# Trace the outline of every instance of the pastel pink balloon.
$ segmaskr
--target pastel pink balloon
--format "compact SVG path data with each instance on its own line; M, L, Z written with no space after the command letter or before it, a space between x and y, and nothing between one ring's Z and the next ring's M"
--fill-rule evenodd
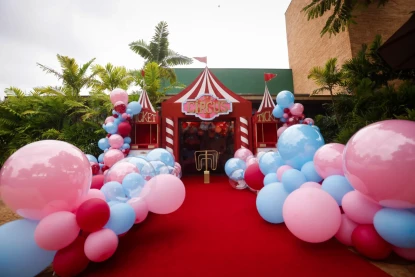
M382 209L382 206L362 194L358 191L351 191L344 195L342 199L342 208L346 215L352 220L357 223L362 224L373 224L374 217L377 212Z
M254 158L252 158L248 160L247 159L246 166L246 167L251 166L249 165L255 164L259 162L258 159L253 157Z
M305 118L304 121L305 122L308 124L312 123L310 124L313 125L314 125L314 120L311 118Z
M245 148L241 148L237 150L234 154L234 158L238 158L244 161L246 161L247 158L251 156L253 156L253 154L249 149Z
M282 117L287 119L289 117L288 113L284 113L283 115L284 116Z
M135 197L126 202L131 205L135 212L136 216L135 224L137 224L143 222L146 218L148 214L148 208L146 202L140 197Z
M290 109L291 114L298 116L302 114L304 111L304 106L300 103L294 103L292 107Z
M277 131L277 137L280 137L283 132L289 127L287 126L281 126L283 127L279 127Z
M47 250L58 250L63 248L69 245L79 236L80 228L77 224L76 217L73 213L65 211L61 211L49 215L42 219L37 226L35 230L34 235L35 241L40 248Z
M76 209L77 204L83 195L86 195L91 183L92 175L91 167L89 161L82 151L70 144L62 141L45 140L29 144L21 148L8 158L0 172L0 194L5 204L19 215L28 219L39 220L52 213L59 211L71 211Z
M290 169L294 169L290 166L288 165L284 165L280 167L279 167L276 173L277 173L277 178L280 182L282 179L283 172L284 173L286 173L284 172Z
M111 149L104 153L104 164L109 167L111 167L117 162L123 159L124 157L124 155L120 150L116 149Z
M127 119L128 118L128 114L127 113L123 113L122 116L123 119Z
M283 215L284 221L287 227L293 235L302 240L307 242L316 243L327 241L335 235L339 229L341 224L341 213L337 203L328 193L321 189L311 188L303 188L293 191L286 199L283 206Z
M321 185L319 183L313 182L307 182L303 184L299 187L302 188L321 188Z
M346 214L342 214L341 217L341 224L339 229L335 235L336 239L338 240L345 245L350 246L352 246L352 234L354 230L358 225L358 224L349 219Z
M126 106L128 103L128 95L126 91L122 89L118 88L115 88L110 94L110 100L113 105L115 105L116 102L120 101L124 103Z
M112 230L108 229L102 229L98 231L90 234L87 238L84 245L84 252L88 259L94 262L101 262L106 260L110 258L115 252L118 246L118 237Z
M358 131L348 142L344 151L344 165L345 175L354 188L377 202L383 206L393 208L415 208L415 122L404 120L387 120L371 124Z
M314 156L313 160L315 169L320 176L324 179L330 176L335 175L344 175L343 168L343 151L345 147L343 144L335 143L330 143L324 145L317 150Z
M124 143L124 141L123 137L117 134L114 134L109 137L108 141L111 147L117 149L121 147Z
M104 183L106 183L112 181L116 181L122 184L122 182L125 176L130 173L139 173L139 169L133 164L126 161L120 161L112 166L105 175L104 178Z
M403 258L411 261L415 261L415 248L403 248L393 247L393 251L398 255Z
M110 116L106 118L104 123L106 124L110 122L114 122L115 118L112 116Z
M168 174L162 174L154 177L149 180L144 187L140 195L146 201L149 212L150 211L157 214L168 214L173 212L179 208L182 204L185 198L185 188L183 183L180 179L175 176Z
M97 198L99 199L106 200L104 193L100 190L96 189L90 189L87 194L88 195L83 196L80 202L80 204L81 204L86 201L93 198Z

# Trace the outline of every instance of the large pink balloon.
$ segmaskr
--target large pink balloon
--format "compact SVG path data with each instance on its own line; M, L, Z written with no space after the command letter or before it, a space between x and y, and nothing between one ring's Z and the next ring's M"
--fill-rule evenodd
M79 236L80 228L77 223L75 214L65 211L61 211L47 216L40 221L35 230L34 237L35 241L39 247L48 250L58 250L63 248L69 245Z
M115 252L118 246L118 237L112 230L108 229L102 229L89 235L86 240L84 246L84 250L85 254L91 261L96 262L101 262L106 260L110 258Z
M342 208L346 215L352 220L357 223L362 224L373 224L374 215L383 208L378 204L364 195L357 191L351 191L344 195L342 199Z
M331 143L324 145L316 151L313 161L314 162L314 166L318 174L324 179L330 176L335 175L344 175L343 168L343 151L345 147L343 144L335 143Z
M81 150L66 142L50 140L45 140L29 144L21 148L8 159L0 171L0 194L5 204L19 215L28 219L39 220L52 213L59 211L71 211L75 209L81 197L87 193L91 183L92 175L90 162Z
M148 208L146 203L143 198L139 197L135 197L126 202L131 205L135 212L136 216L135 224L137 224L143 222L146 218L148 214Z
M175 176L168 174L162 174L154 177L147 182L144 187L140 195L140 196L145 198L144 199L147 204L148 210L154 213L159 214L168 214L173 212L179 208L182 204L185 198L185 188L183 183L180 179Z
M358 224L349 219L346 214L342 214L342 219L341 224L339 229L335 235L336 239L337 239L342 243L348 246L352 246L353 245L352 240L352 234L354 230L358 225Z
M111 149L104 153L104 164L109 167L111 167L117 162L123 159L124 157L124 155L120 150L116 149Z
M128 103L128 96L127 92L122 89L118 88L115 88L110 94L110 100L113 105L115 105L116 102L120 101L124 103L126 106Z
M393 251L398 255L401 257L411 261L415 261L415 248L403 248L393 247Z
M386 120L369 125L358 131L348 142L344 151L344 167L345 175L353 187L357 190L373 199L383 206L393 208L415 208L415 122L403 120Z
M111 147L115 148L119 148L124 144L124 140L123 137L117 134L114 134L109 137L108 141Z
M249 149L245 148L241 148L237 150L234 154L234 158L238 158L244 161L246 161L247 158L251 156L253 156L253 154Z
M104 179L104 183L106 183L112 181L116 181L122 184L124 177L130 173L139 173L139 171L137 167L133 164L126 161L121 161L116 163L108 170L108 171L105 175Z
M286 199L283 206L283 215L284 221L287 227L293 235L302 240L307 242L316 243L327 241L335 235L339 229L341 224L341 213L337 203L328 193L321 189L313 188L301 188L291 193Z
M304 106L300 103L295 103L290 109L291 114L298 116L302 114L304 111Z
M316 188L321 189L322 186L318 183L314 182L305 182L307 183L303 183L300 187L301 188Z
M289 127L287 126L281 126L283 127L279 127L277 131L277 137L280 137L283 132Z

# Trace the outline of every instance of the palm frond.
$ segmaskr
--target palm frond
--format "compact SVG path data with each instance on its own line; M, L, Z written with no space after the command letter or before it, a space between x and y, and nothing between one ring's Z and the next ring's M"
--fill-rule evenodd
M139 55L145 60L151 60L152 58L152 53L151 53L149 44L147 43L143 40L138 40L140 41L136 41L129 44L130 49L134 52Z
M15 97L19 98L27 96L26 95L26 93L22 90L16 87L11 86L11 87L5 89L4 92L8 97Z
M63 75L60 73L56 71L55 70L48 67L39 63L36 64L44 71L49 74L53 74L54 75L59 79L63 79Z

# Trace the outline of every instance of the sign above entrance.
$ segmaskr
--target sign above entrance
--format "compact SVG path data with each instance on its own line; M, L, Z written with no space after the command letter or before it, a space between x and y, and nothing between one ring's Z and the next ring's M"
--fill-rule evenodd
M195 99L191 99L185 100L182 104L182 112L187 115L193 115L203 120L212 120L217 117L221 115L226 115L232 112L232 103L226 99L220 99L215 96L211 94L204 94Z

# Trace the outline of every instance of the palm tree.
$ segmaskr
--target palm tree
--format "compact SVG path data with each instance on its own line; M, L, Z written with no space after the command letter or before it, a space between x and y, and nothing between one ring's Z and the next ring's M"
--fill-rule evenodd
M102 92L106 90L111 91L117 88L121 88L126 90L133 81L133 77L129 73L125 67L121 66L115 66L108 62L105 66L97 65L92 66L92 72L96 73L98 79L94 81L92 86L94 91L100 91Z

